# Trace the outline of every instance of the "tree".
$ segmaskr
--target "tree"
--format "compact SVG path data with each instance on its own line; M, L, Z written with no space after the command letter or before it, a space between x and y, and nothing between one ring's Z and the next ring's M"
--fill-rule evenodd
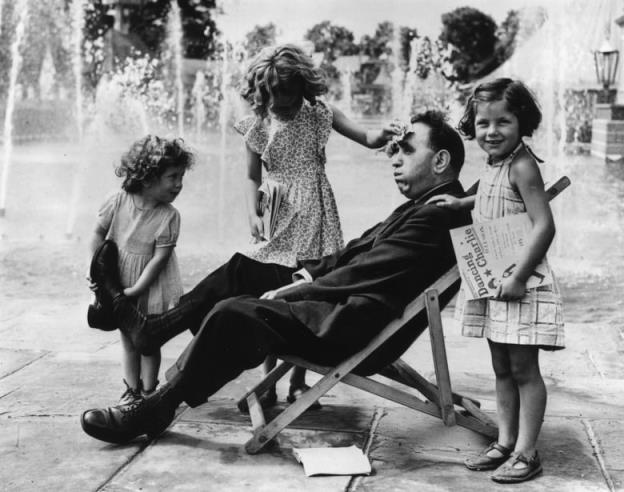
M352 55L357 54L358 48L354 41L353 33L345 27L335 25L328 21L324 21L317 24L307 31L304 38L312 42L316 52L322 52L324 55L324 61L331 64L338 56L345 55Z
M439 38L445 45L452 45L453 49L450 60L453 65L456 79L460 82L467 82L476 78L486 70L486 66L490 64L494 56L497 39L496 34L497 26L494 20L489 16L476 9L469 7L462 7L442 15L443 28Z
M183 34L184 57L204 59L213 54L215 47L214 39L218 32L215 22L211 17L210 11L216 7L216 0L177 0L180 10ZM171 10L171 0L152 0L131 11L128 20L130 32L136 34L154 54L159 54L166 35L166 20Z
M392 43L394 39L394 26L392 22L388 21L379 23L373 36L365 35L361 38L360 47L362 53L374 59L379 59L383 54L388 56L392 54Z
M184 56L188 58L195 58L204 59L213 54L215 50L215 39L218 34L218 30L215 22L211 15L211 9L216 8L216 0L176 0L181 14L183 34ZM147 48L152 55L159 55L166 35L166 21L171 9L171 0L150 0L137 7L129 9L127 20L129 31L139 39ZM85 39L93 42L107 33L113 26L113 19L108 13L110 7L102 0L92 0L86 5L85 32Z
M428 77L430 72L436 68L436 63L434 57L433 46L429 37L425 36L420 43L416 57L416 73L419 78L424 80Z
M495 50L498 63L501 64L505 61L510 58L514 51L516 46L516 41L520 26L519 12L516 10L509 10L507 16L498 29L496 34L498 39Z
M250 31L246 35L244 46L248 56L252 57L261 51L264 47L274 45L276 38L276 27L274 23L269 23L262 26L257 25Z

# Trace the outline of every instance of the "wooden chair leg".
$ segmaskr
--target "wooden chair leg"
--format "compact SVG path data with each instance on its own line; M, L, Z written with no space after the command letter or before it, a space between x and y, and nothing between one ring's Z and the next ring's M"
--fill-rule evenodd
M343 363L330 371L312 387L291 404L275 418L267 424L254 429L253 437L246 443L245 449L248 454L256 454L264 447L282 430L291 423L306 410L311 405L334 386L340 382L345 375L345 371L342 370L345 363Z
M456 423L447 357L446 352L437 290L427 290L425 299L428 316L430 336L437 383L439 390L439 403L443 421L448 426L452 426Z
M283 362L279 364L263 378L260 382L241 397L237 403L238 408L242 412L246 412L247 408L251 408L248 404L248 398L252 393L258 396L263 394L289 371L293 365L293 363Z

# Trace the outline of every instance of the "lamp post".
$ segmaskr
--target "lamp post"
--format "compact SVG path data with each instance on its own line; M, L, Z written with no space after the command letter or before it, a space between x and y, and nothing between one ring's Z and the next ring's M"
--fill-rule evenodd
M594 51L594 59L597 81L602 86L602 90L598 96L598 103L614 103L616 90L610 90L609 87L615 84L619 59L619 51L613 47L609 40L605 40L599 49Z
M591 154L612 161L618 161L624 159L624 105L614 103L616 99L617 89L611 87L615 85L619 60L619 52L606 38L601 47L593 52L597 81L601 88L595 93L597 94L592 129Z

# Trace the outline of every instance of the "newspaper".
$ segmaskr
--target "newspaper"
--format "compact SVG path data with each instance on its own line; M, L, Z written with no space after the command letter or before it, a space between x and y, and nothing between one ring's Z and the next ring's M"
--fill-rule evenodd
M501 281L512 274L516 266L521 253L527 242L532 226L530 219L526 213L521 213L481 223L476 223L471 225L454 229L450 231L457 261L467 299L473 299L491 297L495 294L498 286ZM532 288L552 283L552 274L545 258L535 269L527 281L526 288Z
M369 475L372 469L369 460L359 448L354 445L347 447L315 448L293 448L293 453L296 459L303 465L306 476L327 475Z
M273 237L276 228L278 212L284 197L285 190L282 184L272 180L266 179L258 189L260 194L259 199L259 208L262 214L262 219L264 231L264 239L269 240Z

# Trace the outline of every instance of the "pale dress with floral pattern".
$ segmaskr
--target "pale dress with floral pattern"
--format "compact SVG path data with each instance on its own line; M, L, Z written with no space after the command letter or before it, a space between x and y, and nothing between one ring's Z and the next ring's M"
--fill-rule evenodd
M180 227L180 215L176 208L167 203L160 203L152 209L142 209L136 206L131 194L121 190L108 198L99 210L97 220L98 225L107 232L105 237L116 242L119 252L119 269L122 286L126 288L134 285L148 263L153 257L157 248L175 246L179 235ZM146 293L138 297L137 304L147 314L159 314L176 305L183 292L180 273L174 249L171 254L166 265L153 282Z
M285 187L285 197L279 209L275 233L270 241L264 242L256 249L244 251L245 255L265 263L276 263L287 266L295 266L298 260L319 258L334 252L343 246L343 239L338 212L333 192L325 171L325 149L332 127L333 114L331 108L323 101L318 100L314 106L305 101L293 120L284 121L272 115L262 119L253 115L242 119L234 125L250 149L259 155L264 169L262 179L270 179L280 183Z
M565 348L562 300L558 283L553 273L553 284L528 289L524 297L517 301L505 301L489 298L466 300L462 289L458 298L456 315L462 321L462 335L474 337L485 337L495 342L510 344L537 345L544 349L553 350ZM488 221L505 216L526 212L524 201L509 181L510 166L517 154L525 148L522 142L510 156L497 163L486 163L485 168L480 178L473 211L473 219L475 223Z

